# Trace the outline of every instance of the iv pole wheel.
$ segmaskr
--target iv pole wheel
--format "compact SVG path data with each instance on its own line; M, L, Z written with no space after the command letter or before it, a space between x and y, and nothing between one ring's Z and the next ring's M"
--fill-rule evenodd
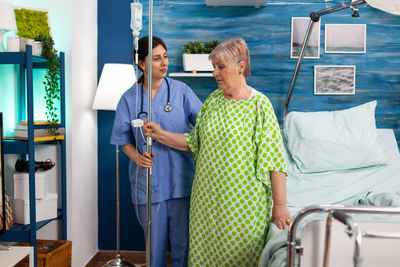
M115 267L113 266L122 267L132 267L136 266L126 261L118 254L115 258L107 262L103 267Z

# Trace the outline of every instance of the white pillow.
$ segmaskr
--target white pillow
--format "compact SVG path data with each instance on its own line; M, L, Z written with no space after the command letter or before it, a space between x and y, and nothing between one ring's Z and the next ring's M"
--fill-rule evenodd
M375 109L377 104L376 100L359 106L339 111L303 112L292 112L287 115L284 122L284 133L287 144L287 148L293 159L299 171L305 173L359 168L377 165L381 165L386 163L383 151L377 141L377 132L375 120Z

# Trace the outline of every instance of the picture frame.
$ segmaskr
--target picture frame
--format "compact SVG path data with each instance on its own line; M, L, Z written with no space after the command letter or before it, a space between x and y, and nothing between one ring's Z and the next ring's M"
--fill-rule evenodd
M291 28L291 41L290 58L299 58L300 52L307 30L310 19L309 17L292 17ZM304 58L318 59L320 56L320 31L321 19L314 24L312 32L307 46L305 51Z
M366 24L325 24L325 53L366 53Z
M355 77L356 67L353 65L314 65L314 95L355 95Z

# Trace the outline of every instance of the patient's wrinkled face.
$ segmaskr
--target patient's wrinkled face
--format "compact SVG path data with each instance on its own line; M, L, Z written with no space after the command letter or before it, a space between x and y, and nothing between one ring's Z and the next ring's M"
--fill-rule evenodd
M239 73L239 69L238 64L233 65L231 62L225 61L221 59L215 58L212 59L212 64L214 68L213 75L215 78L218 85L218 88L224 91L229 91L234 88L237 83L240 76Z

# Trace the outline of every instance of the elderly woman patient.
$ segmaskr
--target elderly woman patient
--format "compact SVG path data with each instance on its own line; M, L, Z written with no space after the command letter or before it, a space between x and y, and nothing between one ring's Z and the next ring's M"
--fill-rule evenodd
M195 158L196 171L192 191L190 207L190 233L189 266L257 266L264 245L266 230L269 221L275 221L279 229L285 229L290 222L290 217L286 205L286 167L284 159L282 140L278 123L272 105L266 96L247 85L246 79L250 74L250 57L247 45L243 39L235 38L221 43L210 55L214 69L213 74L219 87L206 100L197 118L195 127L191 133L182 134L167 132L154 122L147 122L144 126L145 135L149 135L162 144L184 151L191 151Z

